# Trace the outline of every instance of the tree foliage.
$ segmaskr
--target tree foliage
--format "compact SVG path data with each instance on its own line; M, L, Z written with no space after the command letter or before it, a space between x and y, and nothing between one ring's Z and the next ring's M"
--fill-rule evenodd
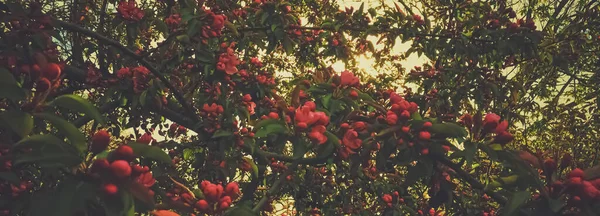
M598 165L600 82L600 3L593 0L472 1L466 0L384 1L343 8L344 1L289 0L219 1L189 0L106 0L88 1L8 0L0 5L0 215L433 215L596 215L600 213L600 171ZM414 55L428 62L408 69L401 64ZM363 58L372 59L374 75L357 67ZM346 70L336 72L332 65L342 61Z

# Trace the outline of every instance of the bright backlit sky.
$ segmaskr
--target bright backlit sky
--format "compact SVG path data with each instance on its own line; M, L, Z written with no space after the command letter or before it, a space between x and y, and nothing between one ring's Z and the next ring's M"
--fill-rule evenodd
M353 7L357 10L363 2L365 4L364 8L366 9L375 7L381 4L381 2L376 0L358 1L360 0L341 0L339 2L342 9L346 7ZM362 55L356 57L358 64L358 68L364 70L370 74L375 75L379 73L373 69L375 63L373 59L369 58L369 56ZM416 53L412 53L406 60L400 62L404 68L410 69L417 65L421 65L429 60L425 56L418 57ZM395 45L391 54L394 55L400 54L406 52L410 48L411 42L409 41L405 43L398 43ZM345 68L344 62L339 61L331 66L338 72L343 71ZM394 1L390 0L385 0L383 4L390 5L394 6ZM368 38L371 41L377 41L377 38L372 36ZM374 44L376 49L381 49L384 45L378 45Z

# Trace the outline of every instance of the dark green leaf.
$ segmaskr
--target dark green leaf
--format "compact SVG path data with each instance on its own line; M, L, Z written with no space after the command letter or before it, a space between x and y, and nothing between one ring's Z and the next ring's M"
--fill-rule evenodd
M51 105L61 107L82 113L85 113L89 117L94 119L101 125L105 124L105 120L96 107L87 100L79 96L75 95L63 95L58 97L51 102Z
M437 124L433 124L431 128L431 132L435 133L435 135L439 135L443 137L462 138L466 136L467 134L465 128L459 125L452 123L435 123Z
M16 185L20 184L20 180L18 176L14 173L10 172L0 172L0 179L8 181L8 182Z
M6 126L7 125L17 134L21 137L25 137L30 134L34 126L33 117L28 113L23 112L15 110L13 111L8 111L1 114L0 113L0 117Z
M154 21L155 27L156 29L164 35L166 36L167 35L169 31L168 26L164 23L165 22L159 19L157 19Z
M521 206L531 197L531 193L528 191L519 191L514 193L505 208L502 215L504 216L515 215L516 212L519 208Z
M14 101L17 101L25 99L26 95L24 90L20 87L19 86L17 82L11 73L6 69L2 67L0 67L0 98L7 98Z
M259 138L261 137L265 137L270 134L274 134L287 133L288 130L287 127L281 124L270 124L266 126L259 129L258 130L255 135L255 137Z
M232 208L226 212L225 211L225 216L259 216L259 214L253 211L248 207L244 205L240 205L242 206L237 206Z
M251 165L253 172L253 176L256 177L258 176L258 168L256 164L254 162L252 158L250 158L244 157L244 159L247 163Z
M73 145L82 153L86 152L87 148L85 136L71 123L55 115L47 113L39 113L34 115L41 118L42 118L50 122L56 127L59 132L63 134L68 138L72 145Z
M151 146L147 144L140 143L134 142L129 142L127 145L131 147L134 151L134 154L139 157L143 157L149 159L168 164L172 164L172 161L168 154L165 152L160 148L155 146Z
M409 166L408 169L408 175L406 181L406 185L411 185L415 183L420 179L427 176L430 176L432 172L433 168L433 164L431 160L424 158L426 159L419 160L417 164L414 166Z
M213 139L216 138L224 137L228 137L233 135L233 133L229 131L220 131L222 130L215 132L212 137Z

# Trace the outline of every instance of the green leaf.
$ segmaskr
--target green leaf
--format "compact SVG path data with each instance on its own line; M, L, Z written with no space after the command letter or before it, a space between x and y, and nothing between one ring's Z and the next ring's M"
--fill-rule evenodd
M360 99L366 101L376 101L368 94L364 93L359 90L355 88L353 88L358 94Z
M169 31L168 26L164 23L165 22L159 19L157 19L154 21L155 27L156 29L164 35L166 36L167 35Z
M39 113L34 116L42 118L48 121L54 125L60 133L64 135L69 139L70 143L78 149L80 153L86 152L87 148L86 139L84 135L72 124L62 118L52 114L46 113Z
M288 37L284 37L283 42L282 40L282 45L286 53L287 54L289 55L293 53L294 49L294 44L292 40Z
M477 146L478 144L479 143L475 142L468 141L464 143L464 156L467 163L467 165L471 165L474 159L475 155L477 151Z
M105 125L105 120L103 116L102 116L97 108L87 100L79 96L75 95L62 95L53 100L50 104L56 106L61 107L82 113L91 118L96 120L100 125Z
M16 149L21 148L30 148L39 149L44 148L49 146L47 145L51 145L54 146L50 148L53 148L66 150L69 145L65 143L64 142L64 141L60 139L55 136L49 134L45 134L43 135L34 135L23 139L12 146Z
M176 39L181 42L188 43L190 43L190 37L187 35L178 35L180 36L176 36Z
M201 189L195 188L197 189L193 189L192 192L198 200L199 199L204 199L205 197Z
M278 134L285 133L287 132L287 128L283 125L279 124L270 124L272 125L267 125L267 126L260 129L256 132L255 137L259 138L268 136L270 134Z
M225 27L230 30L231 30L234 35L234 36L238 36L239 34L237 29L235 25L232 23L228 21L225 22Z
M433 162L429 159L425 158L423 159L418 161L418 163L414 166L409 166L408 169L408 175L406 181L406 185L411 185L415 183L420 179L424 177L429 176L432 174L433 168Z
M257 130L268 125L273 124L283 124L283 122L281 120L277 119L267 119L257 122L257 124L253 128Z
M308 147L305 142L299 141L295 142L291 142L293 143L293 157L296 158L302 158L308 150Z
M17 156L12 164L16 166L24 164L34 163L42 167L51 167L60 168L69 167L73 167L81 163L81 159L75 152L57 151L49 151L39 152L40 151Z
M133 150L135 155L139 157L143 157L149 159L161 162L168 164L172 164L172 161L168 154L158 147L140 143L134 142L129 142L127 145L131 147Z
M20 180L18 176L14 173L10 172L0 172L0 179L8 181L8 182L16 185L20 184Z
M387 140L389 141L383 142L383 146L382 146L380 151L377 152L376 159L376 166L377 170L379 170L383 171L387 170L386 164L391 154L396 152L397 151L396 146L397 148L396 139L392 138L391 138Z
M3 67L0 67L0 98L5 98L9 99L13 101L17 101L25 99L26 95L24 89L21 88L13 76L8 70Z
M254 177L258 177L258 168L256 164L254 162L252 158L244 157L243 159L248 163L251 165L253 171L253 175Z
M436 135L440 135L446 138L448 137L457 138L464 138L467 134L467 132L464 127L461 126L453 123L435 123L437 124L433 124L431 128L431 132L435 133Z
M30 134L33 129L34 125L33 118L29 113L22 112L20 111L14 110L12 111L8 111L1 114L0 118L4 123L4 124L9 126L13 131L21 137L25 137Z
M135 216L135 202L134 198L131 193L126 192L122 194L123 210L123 215L128 216Z
M229 131L224 131L218 130L220 131L215 132L213 136L212 135L213 140L215 138L225 137L228 137L233 135L233 133Z
M225 212L225 216L259 216L259 214L253 211L248 207L244 205L240 205L242 206L236 206Z
M517 191L519 192L515 192L509 201L504 210L502 215L505 216L511 215L515 215L516 212L519 208L521 206L531 197L531 193L527 191Z
M324 133L327 137L329 142L330 141L335 147L340 147L341 145L341 143L338 137L334 134L329 131L327 131Z
M414 112L411 116L412 119L415 120L422 120L422 117L418 112Z

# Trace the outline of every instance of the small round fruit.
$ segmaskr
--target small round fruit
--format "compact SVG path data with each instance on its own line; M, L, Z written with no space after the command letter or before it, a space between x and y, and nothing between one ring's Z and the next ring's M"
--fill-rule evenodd
M44 77L50 80L56 80L61 74L61 69L59 65L55 63L51 63L47 65L43 72L43 77Z
M114 152L116 158L119 159L130 161L131 160L134 158L134 154L133 150L130 146L124 145L122 145L118 147Z
M90 148L90 151L95 154L97 154L103 151L107 148L110 143L110 134L105 130L98 130L93 136L91 140L92 140Z
M37 92L45 92L50 89L51 85L50 81L47 79L45 78L43 78L36 82L36 88Z
M108 195L115 195L118 191L118 187L115 185L110 183L108 184L103 185L103 189L102 187L104 193Z
M130 166L129 162L128 162L124 160L117 160L113 162L112 162L110 166L110 168L113 174L118 177L120 178L124 178L130 176L132 172L131 166Z

